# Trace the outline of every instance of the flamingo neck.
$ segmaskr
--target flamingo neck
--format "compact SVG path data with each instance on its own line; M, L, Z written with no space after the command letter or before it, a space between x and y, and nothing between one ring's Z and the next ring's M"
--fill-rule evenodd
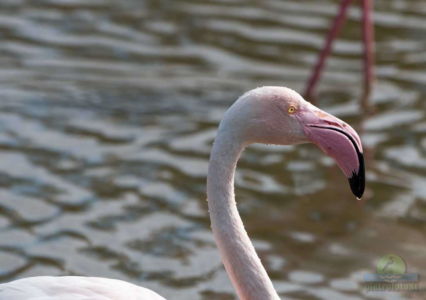
M280 299L250 240L245 229L237 209L234 193L234 175L238 159L245 146L243 142L239 142L238 134L224 130L224 128L220 128L212 149L209 166L207 181L207 193L209 210L212 230L226 270L240 299L249 300L263 300Z

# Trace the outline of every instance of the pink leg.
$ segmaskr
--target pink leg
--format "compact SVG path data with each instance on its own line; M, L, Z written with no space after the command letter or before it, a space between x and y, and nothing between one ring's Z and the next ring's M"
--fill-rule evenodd
M373 9L371 0L362 0L362 18L364 50L364 90L362 100L362 106L364 109L368 109L368 99L371 91L374 78L374 27L371 16Z
M307 83L306 89L304 94L307 99L313 99L314 90L323 70L326 58L328 57L331 51L332 45L334 40L338 34L345 20L347 8L348 8L352 1L353 0L343 0L339 8L338 14L334 20L334 21L326 39L324 47L321 52L317 62L311 75Z

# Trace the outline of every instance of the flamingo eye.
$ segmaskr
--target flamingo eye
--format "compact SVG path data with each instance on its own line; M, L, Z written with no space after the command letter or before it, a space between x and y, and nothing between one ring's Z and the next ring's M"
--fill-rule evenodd
M288 112L290 114L292 114L296 112L296 107L292 105L290 107L289 105Z

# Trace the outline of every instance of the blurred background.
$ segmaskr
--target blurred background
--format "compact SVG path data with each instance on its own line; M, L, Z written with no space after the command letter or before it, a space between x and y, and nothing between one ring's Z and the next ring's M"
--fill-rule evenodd
M301 92L340 2L332 0L209 0L205 1L185 0L0 0L0 281L36 275L86 275L118 278L151 288L169 299L235 299L234 292L222 265L210 231L205 198L205 182L210 147L223 112L243 92L262 85L285 85ZM411 295L394 292L368 292L361 287L364 274L375 272L378 258L389 253L400 255L405 261L409 272L426 276L426 20L426 2L418 0L375 0L377 79L371 99L376 112L369 116L358 109L362 86L360 28L360 10L355 0L318 89L318 105L353 125L362 135L366 154L367 188L363 203L355 201L345 178L335 164L312 145L285 147L249 146L240 161L236 181L237 202L247 229L280 295L293 299L405 299ZM410 297L424 299L425 294L413 293Z

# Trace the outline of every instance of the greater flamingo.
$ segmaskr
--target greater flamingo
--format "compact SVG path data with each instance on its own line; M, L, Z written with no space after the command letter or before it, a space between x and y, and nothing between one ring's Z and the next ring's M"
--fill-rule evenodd
M361 0L362 10L362 31L364 50L363 56L364 86L361 102L363 108L368 110L368 98L371 92L373 81L374 83L374 27L372 19L373 5L372 0ZM336 17L325 40L324 46L318 57L317 62L307 82L304 96L308 99L315 100L314 95L315 89L324 68L325 62L331 51L333 41L337 36L345 20L347 11L349 6L353 0L342 0Z
M285 145L312 142L317 145L327 154L334 158L349 181L352 191L358 199L363 195L365 182L362 146L359 136L349 125L337 118L317 108L305 100L293 90L283 87L261 87L245 93L229 108L220 124L211 153L207 179L207 197L212 230L226 270L240 299L257 300L280 299L245 230L237 208L234 196L234 174L239 156L247 145L257 143ZM5 300L44 299L42 300L93 299L130 300L165 299L152 291L123 281L103 278L68 276L62 277L41 276L17 280L0 285L0 299Z

